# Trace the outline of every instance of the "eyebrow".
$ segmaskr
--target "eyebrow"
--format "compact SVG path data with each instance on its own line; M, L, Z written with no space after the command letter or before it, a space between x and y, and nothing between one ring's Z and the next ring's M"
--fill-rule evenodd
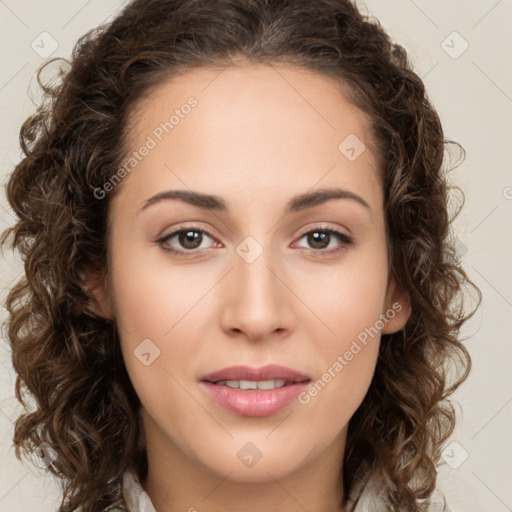
M150 206L165 200L180 200L201 209L228 213L229 209L225 200L218 196L206 194L188 190L168 190L157 193L142 203L139 212L144 210ZM293 196L284 209L286 214L302 211L319 205L334 199L346 199L355 201L366 208L371 209L368 203L360 196L350 191L339 188L325 188Z

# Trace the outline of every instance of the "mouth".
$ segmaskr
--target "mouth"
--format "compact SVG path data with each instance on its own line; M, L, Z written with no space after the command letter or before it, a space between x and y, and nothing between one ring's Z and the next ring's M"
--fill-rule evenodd
M254 380L220 380L215 382L205 381L218 386L225 386L234 389L239 389L247 391L250 390L270 390L303 382L309 382L311 379L306 379L295 381L280 379L262 380L258 381Z
M202 377L200 381L202 387L213 401L228 411L239 416L260 417L273 415L290 405L296 399L297 395L305 389L312 380L309 376L286 367L275 365L269 365L259 369L241 366L227 368Z

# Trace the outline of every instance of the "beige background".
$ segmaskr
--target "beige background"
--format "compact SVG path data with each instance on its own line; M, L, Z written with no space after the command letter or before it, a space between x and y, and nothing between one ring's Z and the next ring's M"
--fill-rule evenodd
M512 144L512 0L368 0L358 2L363 10L376 16L396 40L408 50L418 74L424 79L429 95L441 115L446 138L460 142L467 151L466 161L451 174L466 194L466 206L455 225L465 269L483 291L484 299L481 309L468 327L470 339L466 342L473 359L473 369L469 379L455 395L461 412L458 427L444 453L445 465L440 471L440 488L445 493L452 512L512 512L512 374L510 370L512 317L512 178L510 152ZM52 55L68 57L76 38L118 11L123 2L119 0L52 0L41 2L25 0L0 0L0 172L3 185L7 175L19 159L18 133L21 122L34 110L30 98L35 70L45 60L32 48L52 50L52 38L58 46ZM13 422L19 409L13 393L14 377L5 340L0 346L0 511L20 512L25 511L56 512L58 505L58 486L52 479L16 459L11 444ZM8 288L21 272L20 261L9 253L1 258L0 294L3 302ZM0 231L15 221L2 192L0 200ZM0 320L6 319L2 308Z

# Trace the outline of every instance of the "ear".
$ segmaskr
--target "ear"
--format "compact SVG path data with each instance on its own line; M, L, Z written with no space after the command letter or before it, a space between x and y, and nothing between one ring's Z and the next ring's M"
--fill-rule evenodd
M88 268L80 273L82 279L82 283L89 293L93 295L95 300L90 300L88 304L88 310L95 315L106 319L113 320L114 318L112 303L109 293L108 282L108 277L106 271L102 268Z
M411 313L410 299L408 293L398 287L394 278L390 278L386 298L385 310L384 315L389 319L385 324L382 330L382 334L392 334L402 329L406 325Z

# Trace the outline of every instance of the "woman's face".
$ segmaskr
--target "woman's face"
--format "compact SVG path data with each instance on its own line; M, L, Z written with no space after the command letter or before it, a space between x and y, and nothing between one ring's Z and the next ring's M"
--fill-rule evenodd
M369 389L377 360L380 335L401 329L407 318L407 308L393 282L388 282L383 192L371 146L368 118L347 101L333 81L317 74L291 67L244 66L221 71L193 70L158 87L138 107L131 120L124 177L110 206L110 265L104 295L98 294L104 315L114 318L119 330L125 364L141 403L149 453L174 455L237 481L256 481L282 477L328 455L341 463L348 423ZM278 365L293 370L309 381L292 384L293 377L282 370L272 374L210 375L210 384L203 381L209 374L238 365L257 370L267 365ZM231 386L254 387L254 382L274 390L235 389ZM116 188L114 179L103 189ZM164 196L181 190L179 197Z

